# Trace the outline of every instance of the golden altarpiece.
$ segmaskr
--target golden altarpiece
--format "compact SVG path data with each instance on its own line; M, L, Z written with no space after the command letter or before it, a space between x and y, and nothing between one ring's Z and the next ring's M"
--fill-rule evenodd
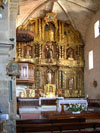
M71 21L65 21L57 20L57 15L54 13L47 13L43 18L39 18L35 19L33 18L29 20L28 21L25 25L22 25L17 28L17 36L22 39L18 39L17 42L16 59L21 66L21 75L17 80L17 84L21 83L26 85L28 82L30 87L35 90L39 93L40 92L44 93L45 91L45 86L52 86L50 87L51 89L54 85L55 86L55 90L54 94L58 96L69 97L83 97L84 95L84 88L83 83L84 77L84 46L80 36L79 32L75 30L70 22ZM26 80L25 78L26 75Z

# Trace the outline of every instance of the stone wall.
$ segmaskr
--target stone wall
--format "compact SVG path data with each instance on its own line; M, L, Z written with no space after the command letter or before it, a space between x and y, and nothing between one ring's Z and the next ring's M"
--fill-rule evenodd
M11 77L7 75L7 73L6 68L8 63L13 60L16 56L16 23L17 7L18 0L13 0L13 3L12 0L9 0L7 4L5 5L4 6L4 10L3 8L0 12L2 14L2 18L0 20L0 110L1 110L3 114L9 114L9 119L6 124L7 126L7 133L16 133L16 100L16 77ZM12 83L12 100L10 100L10 80ZM10 38L14 38L14 41L10 40Z
M87 95L88 93L89 98L100 98L100 36L99 36L96 38L95 39L94 32L94 25L97 20L100 20L100 11L98 12L97 12L95 16L92 19L88 28L86 37L85 50L85 71L84 75L85 79L84 79L85 95ZM88 52L90 51L93 50L93 56L94 68L90 70L89 69L88 56ZM97 81L97 87L94 87L93 82L94 80Z

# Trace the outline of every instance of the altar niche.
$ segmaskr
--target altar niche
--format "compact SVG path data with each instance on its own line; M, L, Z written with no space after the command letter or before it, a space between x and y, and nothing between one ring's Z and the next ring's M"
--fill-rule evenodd
M55 72L53 70L50 70L50 69L46 70L46 77L45 78L48 80L46 82L47 84L55 84ZM47 77L47 78L46 77Z
M33 58L33 47L29 45L26 45L24 48L24 57L27 58Z
M53 71L49 70L47 72L47 81L50 85L52 82L52 72Z
M46 84L44 87L44 92L46 97L52 97L50 98L55 97L56 97L56 85L54 84Z
M53 62L54 54L54 48L52 44L50 45L46 45L45 52L45 58L46 58L48 63L52 63Z
M45 36L47 41L51 41L50 42L55 40L55 29L56 29L54 24L52 22L48 22L45 26Z
M69 47L66 51L66 58L69 59L75 59L74 54L74 49L70 48Z

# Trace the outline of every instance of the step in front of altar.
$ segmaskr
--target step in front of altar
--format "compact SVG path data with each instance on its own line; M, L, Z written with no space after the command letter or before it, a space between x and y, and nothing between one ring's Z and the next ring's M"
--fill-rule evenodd
M41 113L43 111L56 111L56 106L48 106L34 107L30 106L29 108L29 106L25 107L27 106L19 108L19 112L22 113Z
M30 106L26 107L27 106L20 108L19 107L19 112L22 113L40 113L41 111L41 107L28 107Z
M56 106L42 106L41 109L41 111L56 111Z

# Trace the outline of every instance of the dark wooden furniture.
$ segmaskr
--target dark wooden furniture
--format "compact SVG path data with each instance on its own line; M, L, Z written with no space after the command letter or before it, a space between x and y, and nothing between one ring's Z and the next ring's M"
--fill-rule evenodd
M18 120L16 121L17 127L17 133L24 132L22 133L33 132L39 132L52 131L50 132L55 131L59 131L61 132L63 131L74 130L72 131L77 130L79 131L85 129L90 129L90 127L92 131L98 129L96 128L100 128L100 123L96 122L88 122L88 123L84 121L86 119L82 118L73 118L75 117L68 119L62 119L46 120L48 119L40 120Z
M94 120L92 119L98 119L99 121L100 117L100 111L83 111L79 114L72 114L71 111L64 111L63 113L57 112L51 111L53 112L49 111L51 112L47 111L49 112L46 111L41 113L43 114L42 115L47 119L64 119L73 117L78 118L85 118L87 120L92 120L90 119Z
M100 99L87 99L88 101L88 107L91 108L99 108L100 106Z
M68 119L55 119L51 120L47 119L35 120L18 120L16 121L17 127L17 133L21 132L25 133L23 132L36 132L45 131L43 132L48 131L61 131L67 129L71 130L73 127L73 129L77 129L78 127L81 123L82 122L86 121L85 120L84 118L72 118ZM74 128L72 125L74 125L75 124Z
M52 117L48 117L45 115L43 116L46 116L45 118L33 120L18 120L16 121L16 125L17 133L37 132L42 132L51 131L51 132L55 131L59 131L61 133L64 131L67 133L68 132L70 133L70 131L75 133L75 130L77 130L77 133L80 132L80 133L84 131L85 132L89 132L90 130L91 128L91 132L97 132L99 131L100 133L100 112L91 112L85 113L87 112L82 113L79 115L80 114L75 115L66 113L64 114L57 114L54 112L48 112L48 114L52 114ZM98 120L96 121L92 121L97 118ZM89 128L89 131L88 130Z
M37 98L21 98L17 97L17 114L19 114L19 108L24 106L28 106L26 107L31 106L39 106L39 99Z
M46 99L47 100L43 99L41 101L41 105L56 105L56 99L50 99L52 100Z

